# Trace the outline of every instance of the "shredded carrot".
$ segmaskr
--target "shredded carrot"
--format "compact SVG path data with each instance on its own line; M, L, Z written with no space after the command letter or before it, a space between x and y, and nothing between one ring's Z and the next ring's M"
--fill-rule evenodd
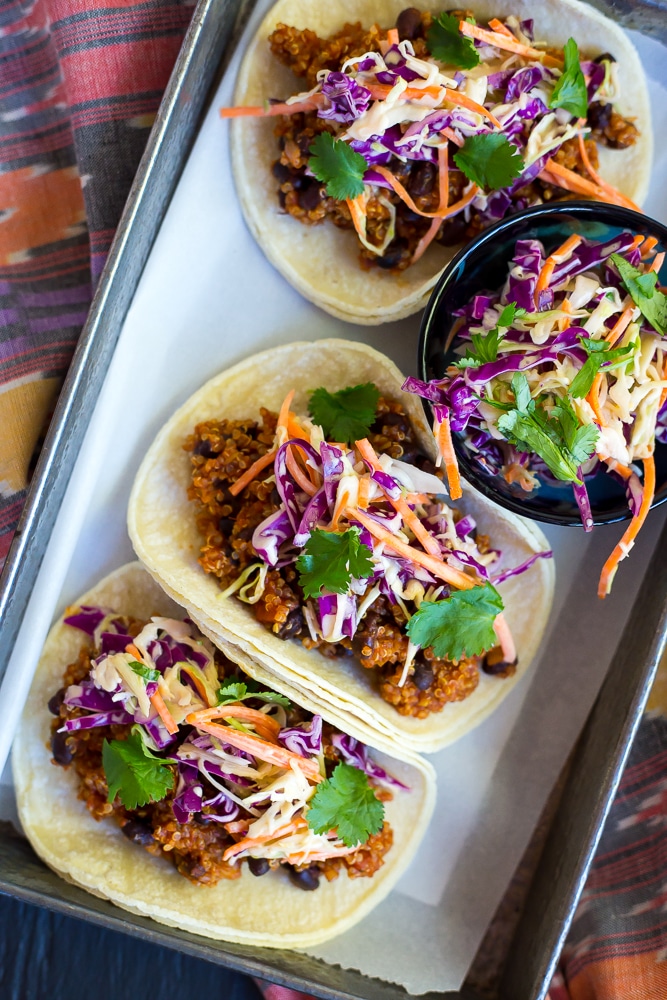
M447 141L438 150L439 188L439 210L447 207L449 195L448 147ZM421 258L427 248L436 236L442 223L440 219L434 219L431 223L427 232L418 243L412 258L413 264Z
M570 258L582 241L582 236L573 233L562 245L550 254L554 261L559 264L564 262Z
M620 199L619 203L623 204L638 211L642 211L634 203L602 178L593 167L588 156L583 136L580 132L578 136L578 141L581 158L585 168L595 183L603 191L607 193L614 199ZM546 169L550 169L549 162Z
M409 100L418 100L425 96L438 101L442 99L446 88L443 87L437 86L427 86L423 88L412 87L408 87L400 93L400 97ZM369 83L364 85L374 100L382 100L386 98L393 89L395 85L385 84L375 84Z
M605 421L600 406L600 402L599 398L602 381L605 376L602 372L598 371L595 376L588 394L585 399L593 409L596 419L600 427L605 426Z
M627 253L639 248L644 241L644 235L639 234L634 237L632 244L629 247L625 252Z
M494 18L489 21L489 26L493 31L517 41L517 40L511 31L499 19Z
M516 649L512 635L504 615L505 614L501 613L496 616L493 627L502 649L504 661L509 664L515 663L517 659L517 654Z
M616 546L604 566L600 578L598 588L598 597L603 598L610 592L614 576L620 562L627 557L636 537L644 523L654 497L656 478L654 457L643 458L644 472L644 482L641 502L639 511L632 519L621 540Z
M248 836L227 848L223 854L223 861L227 861L248 849L282 837L297 832L307 826L306 821L301 817L299 817L271 832L253 837Z
M582 237L576 234L572 234L565 242L547 257L538 277L534 295L534 301L536 308L538 305L540 292L547 288L552 277L555 266L568 260L576 248L582 242Z
M358 505L360 509L365 510L367 509L369 501L370 485L371 481L368 476L364 476L359 480L358 497Z
M543 51L528 46L502 33L485 30L462 20L459 24L459 29L462 34L477 39L495 47L522 55L530 59L541 62L545 65L559 68L563 67L563 60L552 56Z
M373 168L387 181L398 196L413 211L423 217L443 219L455 215L471 202L479 190L476 184L472 184L470 190L457 202L443 209L439 209L435 212L426 212L419 209L405 188L391 172L385 166L377 166Z
M444 462L448 485L450 498L457 501L462 495L458 464L454 450L449 420L446 416L439 424L437 438L438 448Z
M534 293L534 305L538 308L540 293L548 287L556 262L554 258L550 255L546 260L539 274Z
M306 440L310 440L310 435L300 424L296 419L294 414L290 411L287 418L287 430L290 438L302 438Z
M587 195L596 200L619 205L641 212L640 208L628 198L611 186L605 183L604 187L590 181L573 171L550 159L539 175L539 179L573 192Z
M135 644L131 643L125 646L125 651L136 658L140 663L145 663L142 655L138 649Z
M631 321L634 310L634 304L630 304L624 308L613 328L606 334L605 339L612 347L621 337L627 328Z
M290 104L286 103L278 103L266 106L244 106L221 108L219 112L221 118L254 117L266 117L288 115L315 110L323 107L327 101L323 94L317 93L303 101Z
M280 408L277 420L276 433L281 429L287 430L287 425L289 417L291 403L292 403L295 393L295 389L291 389L288 393L283 402Z
M560 305L561 311L568 314L558 320L558 328L560 332L567 330L571 324L572 307L569 299L565 298Z
M244 819L238 820L223 824L224 829L231 834L241 833L246 833L251 821L248 817Z
M157 712L169 734L173 735L178 732L178 726L173 718L160 693L156 690L149 700Z
M494 115L483 106L473 100L466 95L457 91L446 88L445 95L446 100L458 106L463 107L476 113L490 121L497 129L502 129L502 125Z
M659 242L657 238L652 236L646 238L642 246L641 254L642 260L646 258Z
M200 713L194 712L187 715L185 721L202 731L218 737L224 742L245 751L255 757L289 770L294 762L308 779L316 783L322 780L317 761L310 760L290 751L283 747L275 745L255 735L243 733L231 727L205 721L197 721ZM224 715L225 706L218 706L218 715Z
M663 251L655 256L649 268L649 272L658 272L662 268L665 258L665 252Z
M449 140L459 147L463 146L465 140L460 136L455 133L451 128L447 127L441 130L441 135Z
M475 580L446 563L442 559L438 559L409 545L398 538L372 518L357 509L348 508L345 513L349 519L359 521L376 538L396 553L427 569L434 575L460 589L472 589L476 584Z
M205 704L209 704L206 688L194 671L190 671L189 665L185 664L180 668L185 671L192 681L198 693Z
M598 456L601 462L607 464L610 469L617 472L624 479L629 479L633 474L633 470L621 463L617 460L607 456Z
M229 487L229 493L233 496L237 496L259 473L273 462L277 453L277 448L262 456L253 463L233 485Z
M661 409L667 399L667 387L663 388L661 395L659 407ZM667 380L667 355L663 365L663 372L662 374L663 380Z
M289 471L292 476L301 489L311 497L317 492L317 486L314 485L311 480L301 469L296 459L293 454L291 446L286 449L286 464Z
M196 712L198 721L196 725L219 718L236 718L240 721L255 725L259 736L271 743L277 743L277 737L281 727L276 720L262 712L239 703L231 703L226 705L221 705Z
M387 41L390 47L399 45L399 33L397 28L392 28L387 31Z

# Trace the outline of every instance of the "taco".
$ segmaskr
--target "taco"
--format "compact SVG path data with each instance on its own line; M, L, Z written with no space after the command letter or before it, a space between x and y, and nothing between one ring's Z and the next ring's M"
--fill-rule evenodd
M388 893L413 856L433 809L435 787L432 767L419 759L400 761L371 750L312 713L303 696L297 704L257 684L202 637L138 563L122 567L91 590L51 629L12 753L20 821L37 854L64 878L131 911L200 935L267 947L301 947L325 941L356 923Z
M374 324L407 316L422 308L441 271L462 245L505 215L547 201L575 196L635 207L646 197L651 169L652 139L648 94L641 62L628 37L611 21L578 0L473 2L464 10L441 14L441 4L426 0L405 10L402 2L279 0L266 16L250 44L239 73L233 106L220 112L232 120L232 163L237 192L248 226L271 262L300 293L328 312L347 321Z
M436 474L434 440L418 397L402 391L403 376L391 361L366 345L340 340L288 344L252 357L214 378L185 403L158 434L137 475L129 503L128 528L137 554L149 571L219 646L237 645L250 662L269 671L280 691L285 684L308 693L308 702L346 722L355 736L422 751L436 750L467 732L498 705L528 667L542 637L552 600L553 569L546 540L538 528L501 510L471 489L457 511L445 503L446 486Z

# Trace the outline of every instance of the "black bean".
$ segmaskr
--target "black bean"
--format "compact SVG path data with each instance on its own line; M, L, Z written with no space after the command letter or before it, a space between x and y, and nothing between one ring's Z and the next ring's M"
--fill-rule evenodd
M204 457L208 459L217 457L218 453L211 447L211 443L207 439L203 439L197 443L194 449L194 454Z
M151 827L147 824L137 820L129 820L122 828L122 833L131 841L141 846L149 846L154 843L154 839Z
M270 866L268 860L263 858L252 858L248 858L248 868L253 875L258 877L264 875L270 870Z
M318 888L319 884L320 870L314 867L304 869L301 871L297 871L290 866L289 874L293 884L306 891L312 891Z
M309 154L310 147L314 141L314 136L306 133L300 133L296 140L298 146L301 153L305 155Z
M406 39L413 40L422 35L422 23L420 11L415 8L406 8L398 16L396 25L398 30L400 40Z
M393 240L383 255L376 258L376 263L380 268L388 270L397 267L409 252L406 241L402 240Z
M218 522L218 529L223 536L230 537L235 521L230 517L221 517Z
M274 486L271 492L269 499L270 503L277 507L281 505L282 499L276 487Z
M249 526L238 532L235 536L235 538L246 541L250 541L254 532L254 528Z
M286 207L286 195L280 188L277 193L280 208L284 210Z
M295 174L291 179L292 186L296 192L306 188L310 183L311 179L304 174Z
M285 640L299 635L303 630L304 620L301 608L297 607L290 611L286 619L281 625L277 633L279 637Z
M616 62L615 57L611 53L605 52L594 59L594 63L601 63L604 61L608 61L612 63Z
M465 241L466 235L467 223L462 214L445 221L444 225L440 228L437 241L446 246L452 246Z
M434 165L427 162L417 164L411 172L408 184L408 190L413 198L423 197L429 195L433 191L436 175L436 169Z
M291 176L290 168L279 160L277 160L273 165L272 170L273 176L282 184L289 180Z
M48 701L48 711L55 716L59 716L60 712L60 708L63 702L65 694L65 688L63 687L56 692Z
M600 102L594 102L589 105L587 117L587 123L594 129L604 130L611 123L612 107L611 103L603 104Z
M51 748L53 759L59 764L66 765L72 762L73 755L67 740L67 734L63 732L55 732L51 739Z
M489 651L484 658L482 665L484 672L490 675L497 675L502 674L516 665L517 661L516 658L512 664L504 660L501 647L496 647Z
M306 187L300 191L298 199L300 207L306 211L314 210L320 203L322 199L322 194L323 190L319 183L312 182Z
M416 662L414 673L412 676L412 681L419 690L423 691L428 689L432 686L434 679L434 674L431 666L426 661Z
M391 411L381 415L378 419L378 421L387 426L401 426L406 432L409 428L409 420L404 414L400 414Z

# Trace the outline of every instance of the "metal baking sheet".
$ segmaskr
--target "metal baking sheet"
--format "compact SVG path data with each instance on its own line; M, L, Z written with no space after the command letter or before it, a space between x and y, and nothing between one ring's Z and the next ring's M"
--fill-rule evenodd
M391 997L404 994L395 988L367 980L353 972L345 972L304 956L287 953L278 955L274 952L245 954L243 949L207 942L202 945L197 939L193 939L199 946L199 953L209 958L276 978L282 978L294 985L309 989L324 996L382 996ZM50 875L45 882L34 872L45 871L37 862L33 862L34 870L30 879L22 880L18 870L25 871L23 864L27 852L24 844L12 841L10 837L2 846L0 857L7 860L7 865L3 862L4 874L1 886L27 898L39 898L48 904L63 907L65 898L68 906L75 905L82 915L104 922L108 919L135 933L145 933L140 921L73 889L65 893L61 882ZM177 76L170 89L173 117L171 121L173 128L183 127L182 135L187 148L187 136L195 131L193 121L185 124L183 116L188 111L193 118L197 114L194 104L184 110L182 101L175 98L175 94L187 93L187 75L201 53L207 35L203 28L208 25L207 31L216 33L217 45L224 48L220 40L226 31L229 38L230 22L238 13L238 5L224 4L200 4L198 10L202 16L198 22L200 35L190 38L190 48L185 50L186 57L181 68L181 77ZM139 240L134 246L138 256L133 258L134 268L124 272L128 258L127 252L121 255L119 246L117 257L112 261L112 276L107 275L105 290L96 301L98 311L93 313L93 321L97 318L97 346L107 349L109 358L120 329L120 322L129 297L120 295L119 284L124 276L131 281L138 279L143 257L148 250L147 242ZM60 436L52 441L49 459L51 470L59 465L67 470L63 441L68 445L70 455L76 452L80 438L76 438L76 423L67 425L68 414L77 413L84 426L92 411L92 402L99 386L99 372L92 371L86 366L84 357L79 357L79 380L71 380L63 402L65 419L59 423ZM45 531L44 526L53 515L64 486L64 473L50 492L50 501L44 499L44 494L33 496L33 505L29 510L25 524L26 533L29 526L41 528L41 540L43 549ZM16 581L24 587L27 576L22 576L20 569L25 563L15 557L9 568L14 576L5 575L4 595L10 591L5 582L10 578L14 586L14 603L10 601L4 605L6 613L2 636L8 647L11 631L18 628ZM156 938L189 951L197 949L197 944L187 941L185 936L143 921L150 926L150 933ZM145 182L156 162L164 168L170 160L159 158L164 145L157 141L147 162L143 163L147 174L139 182L138 204L142 205L142 191L146 190ZM398 360L411 366L412 360L406 348L396 340L402 336L400 329L393 331L389 330L394 354ZM162 213L178 172L178 165L173 177L169 176L156 203L158 214ZM553 960L553 946L547 937L537 951L543 966ZM97 562L100 567L106 566L113 557L110 552L115 546L112 540L102 553L97 553ZM137 224L132 225L126 220L126 229L120 231L124 241L132 247L132 237L137 231ZM559 896L564 905L563 914L567 914L575 886L568 884L564 896L561 892ZM34 562L39 557L38 546L35 542L35 548L25 547L22 554ZM591 829L578 831L588 839L581 842L582 851L574 854L585 853L591 842ZM520 991L506 994L518 998L538 995L533 992L525 992L526 982L525 976ZM648 555L653 538L647 541L641 569ZM96 377L98 382L86 396L81 386L95 384ZM76 572L73 580L69 580L69 587L77 591ZM534 954L536 942L534 935L529 942ZM642 666L644 673L651 665L648 659ZM43 575L37 583L37 587L44 586ZM30 510L38 520L30 522ZM634 565L640 570L640 554ZM107 305L114 302L115 295L116 310ZM181 149L180 160L184 160L185 152ZM614 722L620 725L621 720L614 717ZM215 16L222 18L221 22L215 22ZM209 33L208 40L210 54L211 37ZM601 800L598 807L603 808L605 803ZM540 970L536 969L535 974L539 979ZM22 857L23 861L17 861L17 854ZM148 234L151 240L154 231ZM635 681L640 684L641 677ZM564 884L562 878L558 885ZM611 771L615 771L612 762ZM85 378L88 373L90 381ZM46 487L50 484L47 478ZM637 705L635 702L635 718Z

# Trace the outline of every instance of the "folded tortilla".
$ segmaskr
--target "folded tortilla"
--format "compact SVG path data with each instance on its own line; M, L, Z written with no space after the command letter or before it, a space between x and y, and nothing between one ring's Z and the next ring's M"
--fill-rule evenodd
M290 344L253 356L209 381L177 411L158 435L142 463L131 494L128 515L129 532L138 557L166 591L185 607L204 632L225 651L236 645L247 660L250 674L266 669L278 691L307 691L308 701L358 738L388 748L430 753L454 741L478 724L502 701L529 667L545 630L553 596L554 571L551 559L538 559L528 571L499 585L520 659L514 677L502 679L480 672L479 686L469 697L423 719L402 716L374 690L372 673L352 658L328 659L316 650L308 650L297 640L282 640L256 619L251 608L234 597L222 597L218 579L204 572L198 562L201 540L195 521L195 506L186 496L191 477L191 462L182 445L198 423L210 419L258 419L261 405L277 412L289 389L297 388L292 407L296 413L306 413L309 394L320 385L332 391L370 380L387 399L400 401L408 413L425 454L433 456L435 445L419 398L401 391L403 376L389 359L368 346L342 339ZM502 550L502 569L521 565L537 552L549 549L544 535L534 524L500 509L467 485L459 507L476 519L479 530L490 537L492 547Z
M359 921L388 894L413 857L430 818L435 800L435 775L429 763L416 757L399 760L374 752L377 762L410 788L385 804L385 815L394 832L394 842L378 872L370 878L350 878L343 872L331 883L323 877L317 890L307 893L293 885L284 872L270 872L258 879L245 867L239 880L223 881L211 888L192 884L164 859L154 857L127 839L113 820L96 822L78 796L77 773L52 765L48 745L52 718L46 703L61 685L64 668L76 659L87 637L60 621L52 628L44 648L13 749L14 780L21 823L36 853L63 878L132 912L193 933L232 942L267 947L294 948L314 945L345 931ZM81 598L78 604L100 605L144 620L154 615L182 616L182 610L170 600L137 562L118 569ZM234 659L245 670L244 660L237 648ZM306 698L299 692L297 700L311 711Z
M311 227L278 210L277 183L270 170L278 155L274 118L239 118L232 122L232 163L237 193L248 227L272 264L306 298L333 315L352 323L377 324L405 317L422 309L442 270L460 248L444 247L434 241L418 263L395 275L378 269L362 270L358 261L359 242L353 230L341 230L329 221ZM549 45L561 48L571 36L588 58L608 51L617 59L621 92L617 106L622 115L633 118L641 135L635 145L620 151L598 144L601 177L641 206L648 192L653 145L649 101L644 71L634 46L620 28L589 5L572 0L473 0L465 5L482 21L515 14L521 19L534 19L536 39L548 40ZM305 85L271 54L267 39L278 23L310 29L327 38L347 22L392 26L407 0L281 0L270 9L250 44L241 67L234 97L234 105L260 106L271 97L283 99L302 90ZM442 0L415 0L419 9L441 12Z

